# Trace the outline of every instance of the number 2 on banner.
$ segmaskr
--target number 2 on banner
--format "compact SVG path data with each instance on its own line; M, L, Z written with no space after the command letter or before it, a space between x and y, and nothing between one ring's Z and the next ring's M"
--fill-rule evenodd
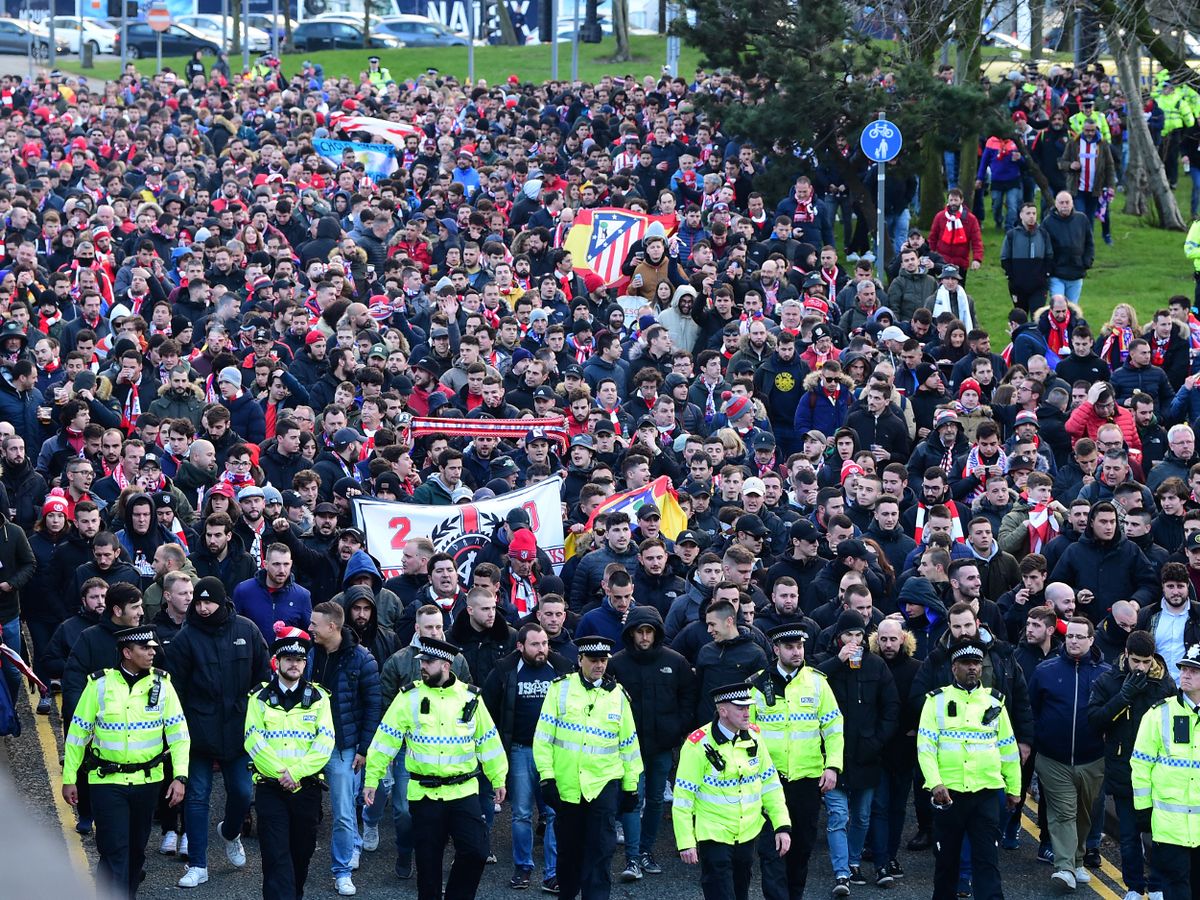
M389 522L389 528L394 529L394 533L391 542L391 549L402 550L405 544L411 529L411 521L406 517L394 517Z
M540 523L537 506L534 501L528 501L520 507L528 514L530 521L530 529L535 533L540 530Z

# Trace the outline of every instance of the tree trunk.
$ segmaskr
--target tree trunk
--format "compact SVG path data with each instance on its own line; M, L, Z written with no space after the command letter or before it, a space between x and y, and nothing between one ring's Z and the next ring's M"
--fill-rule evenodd
M1130 162L1125 174L1126 202L1124 212L1131 215L1145 216L1147 212L1146 196L1152 198L1158 226L1164 229L1182 231L1187 229L1174 195L1169 186L1164 166L1152 142L1147 124L1141 115L1133 114L1128 117L1129 127L1126 139L1130 141ZM1138 97L1140 87L1129 44L1118 36L1116 27L1106 30L1110 43L1114 48L1122 88L1128 97Z
M944 172L942 152L930 141L922 141L921 145L922 163L920 173L920 227L926 232L929 228L934 216L945 204Z
M363 6L364 12L363 47L368 49L370 45L371 20L372 6L373 0L364 0Z
M502 44L506 46L516 46L521 43L517 36L511 19L507 0L498 0L497 5L497 14L500 27Z
M1194 87L1200 85L1200 74L1191 68L1186 59L1155 31L1144 4L1130 4L1126 7L1120 6L1113 0L1093 0L1093 7L1105 26L1110 43L1119 29L1131 30L1139 41L1156 60L1176 78L1190 84ZM1140 83L1138 83L1138 92L1126 96L1140 97Z
M285 6L282 16L284 24L284 34L281 52L293 52L292 39L292 21Z
M667 32L667 6L668 0L659 0L658 5L658 33L664 36Z
M613 0L612 6L614 35L616 40L616 51L611 59L612 62L627 62L632 60L629 36L629 15L628 0Z
M232 22L231 27L231 44L230 55L231 57L241 54L241 33L242 29L241 24L241 0L230 0L230 9Z
M983 0L969 0L958 19L956 28L959 50L955 74L958 84L977 84L980 76L981 57ZM964 195L964 205L967 210L972 208L976 173L979 157L979 134L977 128L970 128L964 132L960 152L959 175L959 186Z
M1031 29L1030 34L1031 60L1036 61L1041 60L1043 49L1044 33L1045 0L1030 0L1030 21Z

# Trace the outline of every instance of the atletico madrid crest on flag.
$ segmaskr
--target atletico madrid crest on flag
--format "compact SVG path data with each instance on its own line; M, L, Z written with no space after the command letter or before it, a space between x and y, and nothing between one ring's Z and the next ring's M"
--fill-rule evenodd
M668 217L650 216L615 208L600 208L591 210L582 210L577 213L563 247L572 254L575 269L582 274L592 273L609 286L621 279L620 268L632 246L641 239L652 221L660 221L668 230L674 226Z

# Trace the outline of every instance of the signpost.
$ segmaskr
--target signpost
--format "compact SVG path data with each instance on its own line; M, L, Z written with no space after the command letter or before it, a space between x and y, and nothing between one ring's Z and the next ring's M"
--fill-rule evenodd
M147 24L156 34L156 71L162 71L162 35L172 24L171 15L164 3L154 3L147 11Z
M876 164L877 172L877 223L875 253L877 270L882 274L885 264L885 224L884 220L885 192L885 174L886 164L896 158L903 146L903 139L899 128L884 117L884 112L879 112L877 120L866 126L860 137L860 146L865 156Z

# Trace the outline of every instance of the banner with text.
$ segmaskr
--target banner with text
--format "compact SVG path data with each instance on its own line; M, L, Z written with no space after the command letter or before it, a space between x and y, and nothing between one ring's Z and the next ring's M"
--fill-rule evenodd
M528 514L538 547L550 557L557 572L564 562L564 526L560 499L562 479L555 477L497 498L468 504L439 506L380 501L369 498L354 498L352 502L356 524L364 531L368 551L379 563L385 579L401 573L403 548L408 540L421 537L430 538L436 551L450 554L455 559L462 581L468 580L480 550L512 508L521 508Z
M332 163L337 168L347 163L347 150L353 155L353 162L360 162L364 165L366 175L374 181L378 181L391 175L399 167L392 144L375 144L341 141L322 138L313 141L313 147L321 157Z

